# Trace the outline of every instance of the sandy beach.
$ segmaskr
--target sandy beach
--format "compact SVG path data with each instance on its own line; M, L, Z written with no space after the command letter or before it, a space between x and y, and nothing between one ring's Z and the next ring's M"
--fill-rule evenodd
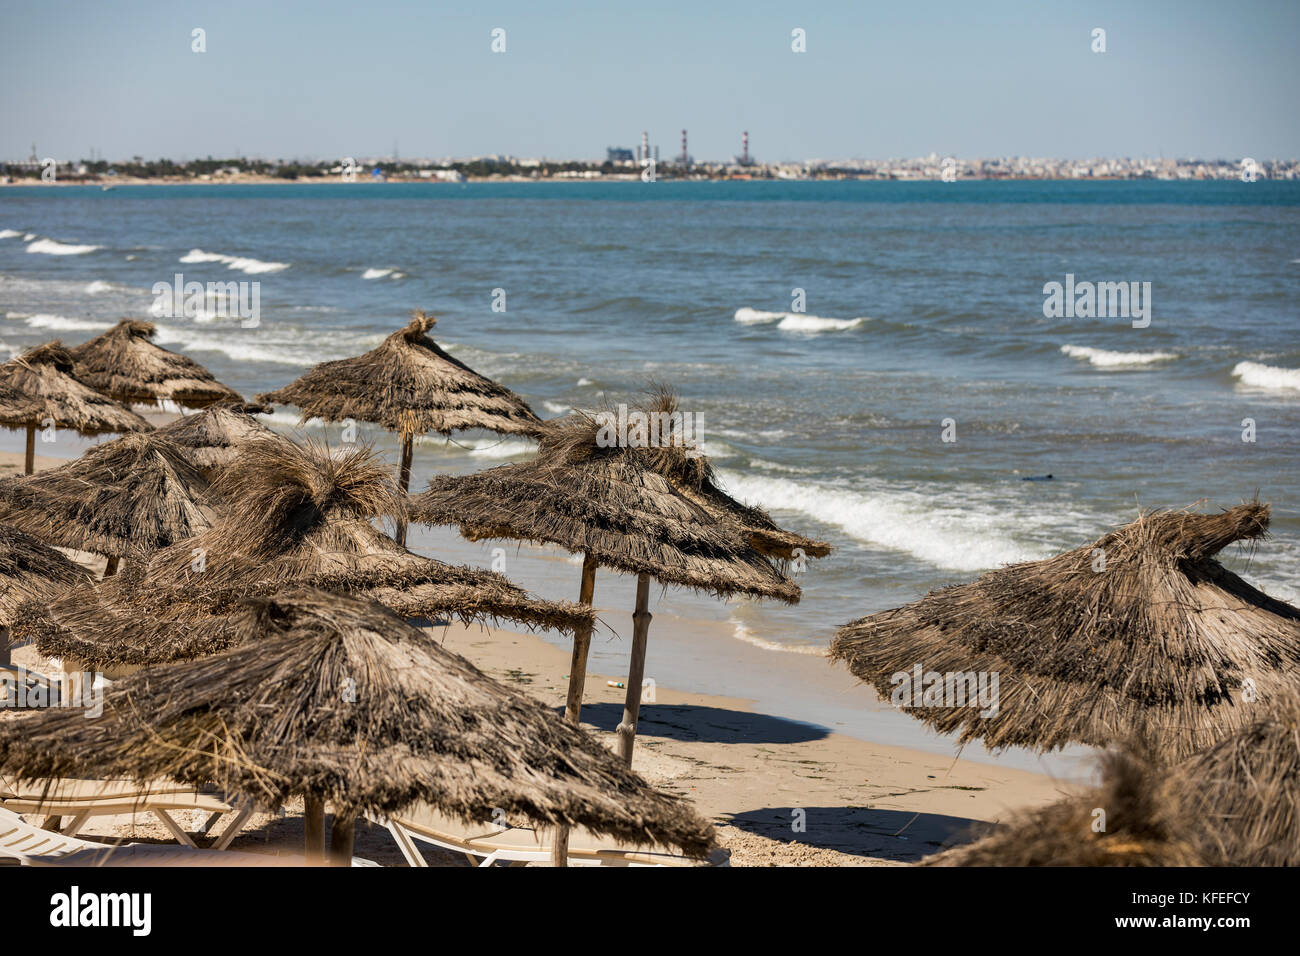
M1002 820L1010 811L1044 805L1068 789L1068 783L1048 775L947 754L868 741L758 709L755 700L678 690L657 682L653 701L643 701L633 767L653 784L690 798L705 817L714 821L735 866L877 866L909 864L965 836L974 825ZM478 626L451 625L430 630L444 646L464 656L490 675L560 710L564 704L569 663L568 650L536 635ZM622 674L600 665L626 655L626 612L601 610L608 628L597 635L583 712L583 726L612 748L623 705ZM230 848L294 854L302 848L302 801L292 801L279 816L257 815ZM108 837L167 842L169 834L151 816L97 820L84 833ZM821 674L863 708L882 707L871 691L817 657L787 654L793 665ZM384 865L403 865L402 857L387 831L373 824L358 825L356 854ZM683 622L662 614L651 645L672 646L708 622ZM15 662L41 672L52 668L30 645L14 651ZM0 452L0 475L22 471L21 454ZM427 849L429 861L462 866L463 858ZM87 567L102 573L104 559L74 552ZM64 461L37 455L38 470ZM22 720L22 714L7 713L0 720Z

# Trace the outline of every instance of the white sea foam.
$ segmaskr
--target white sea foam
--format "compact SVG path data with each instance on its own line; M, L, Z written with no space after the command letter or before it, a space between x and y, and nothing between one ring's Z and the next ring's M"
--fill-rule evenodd
M323 428L325 424L322 419L314 417L299 425L299 414L286 411L277 410L270 413L258 415L260 419L271 424L284 426L291 429L310 428L316 429Z
M63 243L47 238L40 238L30 242L26 249L26 253L36 253L52 255L82 255L98 250L102 246L94 245L83 245Z
M837 527L856 540L877 547L903 552L935 567L963 571L979 571L1022 560L1042 556L1018 542L1011 534L1017 517L997 514L990 509L938 505L931 495L876 487L860 490L793 481L785 478L721 471L720 476L731 494L746 502L766 508L799 512L825 524Z
M588 378L582 377L576 382L577 386L581 387L586 386L590 386L594 384L594 382Z
M1235 366L1232 373L1245 386L1256 388L1274 390L1300 390L1300 369L1292 369L1270 366L1254 362L1242 361Z
M542 403L544 409L554 415L563 415L572 410L572 406L565 404L548 401Z
M178 261L189 264L196 263L218 262L226 265L229 269L241 271L250 274L261 274L282 271L290 267L291 263L271 262L264 261L253 258L206 252L200 249L193 249Z
M776 321L778 330L810 334L834 331L843 331L858 328L868 321L867 317L844 319L789 312L771 312L743 307L735 311L734 320L743 324L768 324Z
M17 237L23 235L19 230L5 229L0 231L0 239Z
M784 318L787 313L779 312L772 312L754 309L749 307L742 307L736 310L734 317L735 321L746 324L760 324L773 322Z
M26 323L29 327L48 329L58 331L99 331L106 330L112 327L111 323L99 322L91 320L72 318L49 314L36 314L25 319Z
M363 273L361 278L367 280L379 279L392 274L395 270L392 268L367 268Z
M502 459L533 454L537 447L535 443L524 439L509 437L511 438L493 438L477 439L466 442L460 442L466 449L471 456L494 459Z
M744 623L733 620L733 636L739 640L765 650L784 652L823 657L827 656L827 649L823 646L812 644L788 644L771 641L754 635Z
M1140 366L1177 359L1177 354L1166 352L1126 352L1105 350L1091 347L1071 345L1062 345L1060 351L1069 357L1086 360L1096 367L1103 368L1111 368Z
M23 237L23 242L29 242L37 238L36 234L32 233L26 233Z

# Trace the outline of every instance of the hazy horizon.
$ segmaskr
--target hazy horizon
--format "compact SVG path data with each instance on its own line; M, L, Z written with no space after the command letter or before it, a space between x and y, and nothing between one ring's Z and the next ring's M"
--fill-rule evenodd
M1227 8L1206 2L1154 4L1139 10L1102 2L1077 11L1008 0L975 9L946 0L916 8L869 9L837 2L812 10L760 1L704 11L674 0L647 11L579 3L545 14L518 2L475 7L378 0L362 9L339 3L288 3L269 8L246 0L178 6L150 0L105 4L68 0L32 5L6 2L3 45L10 78L0 90L0 157L26 159L34 141L41 156L86 159L92 148L107 159L250 156L313 159L400 156L433 157L491 155L599 160L607 146L635 147L644 129L665 159L678 154L683 127L697 161L720 161L739 152L741 131L749 130L752 155L765 162L860 158L1041 156L1045 157L1290 158L1300 155L1300 130L1288 103L1300 77L1292 47L1300 22L1300 4L1258 1ZM1106 53L1092 52L1094 27L1106 30ZM505 29L505 53L492 53L493 29ZM792 30L805 30L806 52L792 52ZM204 30L205 53L191 51L195 28Z

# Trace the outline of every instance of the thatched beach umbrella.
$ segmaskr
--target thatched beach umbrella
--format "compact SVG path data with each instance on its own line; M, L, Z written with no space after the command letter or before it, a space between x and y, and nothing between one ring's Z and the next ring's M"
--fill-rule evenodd
M208 481L174 445L156 434L130 434L90 449L82 457L60 467L29 476L0 479L0 518L54 545L99 553L109 557L108 575L113 573L122 557L142 555L189 537L208 527Z
M1197 822L1187 820L1176 788L1165 767L1139 751L1124 749L1102 755L1100 785L1033 811L1019 813L998 830L973 842L926 858L924 866L1052 866L1097 867L1194 866L1207 864L1192 835Z
M157 328L150 322L125 319L110 329L80 345L70 348L69 352L77 364L76 373L78 379L123 404L143 403L160 405L165 401L191 408L201 408L218 401L237 401L242 398L237 392L217 381L207 369L188 357L165 349L151 342Z
M30 426L39 424L44 414L44 403L6 382L0 380L0 427L11 429L26 429Z
M1217 514L1154 511L1086 546L1047 560L1013 565L990 572L971 583L937 590L911 605L862 618L842 628L832 640L831 655L883 695L942 733L959 732L962 743L978 739L991 749L1017 745L1046 751L1074 742L1100 747L1130 737L1140 737L1169 759L1185 756L1244 726L1254 715L1241 701L1247 682L1265 698L1300 680L1300 610L1258 591L1213 558L1227 544L1266 537L1269 507L1251 502ZM970 699L971 680L997 679L994 709Z
M652 392L645 411L669 426L667 447L645 449L646 461L672 482L679 492L702 507L720 520L733 523L745 534L754 549L775 561L786 562L827 556L832 549L829 543L808 537L779 527L764 509L737 501L719 487L711 462L702 454L683 454L681 450L689 443L691 429L685 427L686 419L675 394L669 388L661 386Z
M36 347L0 365L0 385L7 385L36 400L40 404L39 417L26 424L27 435L25 473L33 474L36 429L48 423L56 428L69 428L88 436L153 430L153 426L129 409L74 378L75 361L58 340Z
M264 404L239 402L217 402L196 413L184 416L158 429L156 435L177 445L195 466L211 479L237 456L241 447L255 440L267 439L287 442L291 440L264 425L253 416L272 412L272 407Z
M8 665L10 661L9 629L20 606L30 602L48 602L67 589L92 580L89 572L60 553L22 531L0 523L0 665Z
M604 444L599 420L583 413L545 426L536 459L463 476L435 476L426 492L411 500L412 521L456 525L469 540L505 538L557 545L584 558L579 603L591 604L597 565L638 576L634 630L624 718L618 729L620 751L630 766L638 714L650 615L647 608L650 578L703 591L725 598L739 594L798 602L800 589L780 574L737 528L683 495L662 473L652 456L689 453L685 446L653 449ZM566 713L575 723L579 719L590 637L590 630L575 635Z
M213 485L213 493L226 503L209 530L160 550L115 577L91 587L75 589L14 623L14 633L35 638L42 653L101 667L161 663L210 654L228 647L228 635L198 627L171 629L172 641L137 645L121 638L118 620L141 617L198 624L246 596L266 596L286 587L305 586L371 598L408 618L455 617L466 622L505 619L529 626L571 631L592 625L591 608L534 598L497 573L450 565L409 552L375 527L368 518L394 516L401 506L392 477L367 449L359 448L337 457L282 441L253 441Z
M703 856L716 840L712 829L683 799L654 790L596 741L539 703L500 684L373 602L307 590L256 601L238 615L235 627L246 636L234 650L188 663L150 669L121 681L106 695L103 718L91 722L74 713L45 713L21 725L0 725L0 770L22 778L69 776L145 780L167 778L197 786L209 783L273 806L298 793L307 798L309 853L323 850L323 822L312 819L326 800L335 807L334 854L341 862L351 858L351 822L362 812L387 816L423 802L470 823L491 820L495 812L524 816L538 824L579 826L632 843L680 847L691 856Z
M286 387L259 396L257 400L298 406L303 422L314 417L330 423L350 419L378 424L400 436L399 487L404 494L408 489L414 436L435 432L447 436L459 430L482 429L502 434L534 436L541 421L523 400L508 389L447 354L427 334L437 319L417 310L408 326L388 336L376 349L354 358L321 363ZM399 519L396 536L399 543L405 543L405 517Z
M1179 766L1175 782L1181 796L1183 817L1194 830L1210 865L1258 866L1300 866L1300 696L1292 689L1273 698L1261 697L1245 708L1253 717L1245 726Z

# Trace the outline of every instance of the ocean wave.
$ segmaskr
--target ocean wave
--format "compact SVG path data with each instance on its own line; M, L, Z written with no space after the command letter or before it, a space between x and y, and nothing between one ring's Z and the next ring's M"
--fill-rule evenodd
M366 268L360 277L365 280L374 280L386 277L394 279L404 278L406 275L395 268Z
M557 416L566 414L572 410L572 406L565 404L548 401L542 403L544 409L548 412Z
M982 508L937 508L931 496L919 493L878 488L859 490L797 482L784 478L719 471L727 491L744 501L769 509L798 512L839 530L858 541L876 547L903 552L934 567L959 571L979 571L1044 555L1032 553L1009 533L1014 523L1013 517L999 517Z
M776 322L778 330L811 334L833 331L843 331L859 328L870 320L866 317L846 319L816 316L803 313L770 312L743 307L735 311L734 320L743 324L765 324Z
M576 385L579 387L591 386L595 384L592 380L582 377L577 381Z
M200 249L193 249L178 260L183 264L217 262L225 264L229 269L241 271L247 274L259 274L283 271L290 267L291 263L269 262L249 257L234 256L223 254L206 252Z
M159 345L176 346L183 351L220 353L235 361L303 367L310 367L321 361L320 351L305 344L299 348L292 344L255 339L251 336L227 335L210 335L172 327L157 325L155 339Z
M9 229L0 230L0 239L7 238L13 238L21 236L23 234L21 231Z
M524 439L510 437L508 438L493 438L477 439L466 442L457 442L472 456L493 459L502 459L533 454L537 449L537 443Z
M809 644L787 644L768 640L754 635L745 624L733 619L733 635L736 639L760 648L766 650L823 657L827 656L827 648L821 645Z
M26 318L25 322L29 327L48 329L58 331L103 331L112 327L111 323L83 319L71 318L49 314L37 314Z
M105 280L94 280L85 287L85 293L92 295L98 294L109 291L113 288L113 284Z
M83 245L63 243L47 238L38 238L28 244L26 252L53 255L81 255L96 251L102 247L98 245Z
M1300 369L1292 369L1270 366L1254 362L1242 361L1235 366L1232 373L1244 385L1255 388L1274 390L1300 390Z
M1105 368L1140 366L1177 359L1178 355L1167 352L1126 352L1105 350L1091 347L1068 345L1061 346L1060 351L1069 357L1086 360L1096 367Z

